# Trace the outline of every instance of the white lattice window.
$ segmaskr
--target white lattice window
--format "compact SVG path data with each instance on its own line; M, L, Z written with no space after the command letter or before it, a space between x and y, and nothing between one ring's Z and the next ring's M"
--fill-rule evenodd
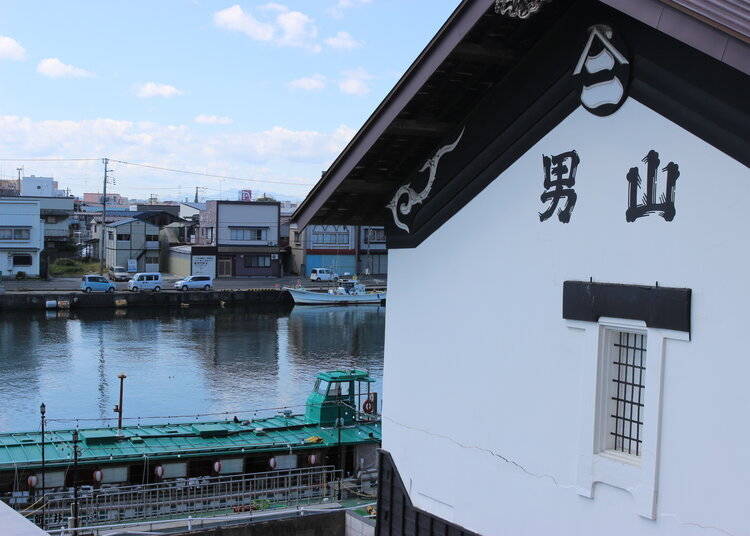
M601 354L601 379L599 403L599 447L601 451L629 457L635 462L640 457L643 449L643 430L645 413L645 401L647 338L647 333L604 328Z

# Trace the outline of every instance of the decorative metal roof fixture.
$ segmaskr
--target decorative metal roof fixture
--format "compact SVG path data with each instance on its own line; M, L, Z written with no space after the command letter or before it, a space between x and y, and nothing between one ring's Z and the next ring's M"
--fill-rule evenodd
M542 5L552 0L495 0L495 12L512 18L526 19L541 9Z

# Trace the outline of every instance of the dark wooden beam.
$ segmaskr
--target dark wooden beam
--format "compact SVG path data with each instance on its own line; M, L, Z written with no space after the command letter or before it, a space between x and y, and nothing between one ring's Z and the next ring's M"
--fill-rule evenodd
M392 122L386 134L406 136L415 136L438 137L445 135L450 128L450 124L434 120L424 119L397 119Z
M474 63L493 64L506 64L516 59L516 53L506 48L484 45L468 42L462 42L452 52L450 58Z

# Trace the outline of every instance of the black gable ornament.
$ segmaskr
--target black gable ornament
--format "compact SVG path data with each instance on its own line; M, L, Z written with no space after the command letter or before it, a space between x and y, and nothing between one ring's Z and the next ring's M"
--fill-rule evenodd
M603 25L595 25L590 28L587 41L572 74L581 87L580 99L583 107L590 112L598 116L605 116L613 114L626 100L630 77L630 63L627 57L627 49L623 41L617 37L609 26Z

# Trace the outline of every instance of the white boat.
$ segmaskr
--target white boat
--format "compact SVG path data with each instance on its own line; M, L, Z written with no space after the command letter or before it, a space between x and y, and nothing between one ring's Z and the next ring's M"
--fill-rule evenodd
M301 287L295 288L285 287L285 290L289 291L294 300L295 304L306 305L326 305L373 304L380 304L386 299L386 292L368 292L363 284L352 280L341 280L336 288L329 289L328 292L320 292L305 289Z

